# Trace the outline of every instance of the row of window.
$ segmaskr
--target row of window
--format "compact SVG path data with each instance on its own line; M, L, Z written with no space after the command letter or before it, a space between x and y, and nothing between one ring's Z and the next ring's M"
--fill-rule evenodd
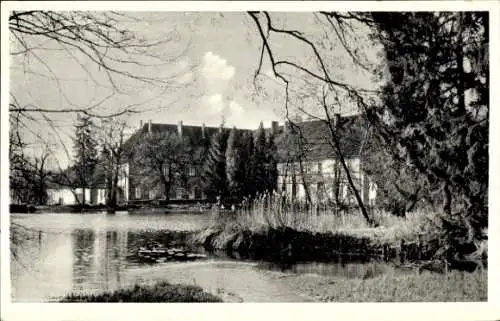
M197 187L192 187L189 191L188 189L179 187L180 188L173 189L170 196L177 199L196 199L205 198L204 193ZM147 194L148 198L152 199L156 198L157 194L157 190L150 190L146 192L140 187L142 186L138 186L134 188L134 193L135 199L140 199L144 198L145 194Z
M196 176L196 167L192 165L189 165L187 168L187 172L188 176L192 177ZM166 177L168 177L169 173L169 168L168 164L164 164L163 168L163 172Z
M333 173L335 166L335 160L324 160L320 161L309 162L295 163L288 163L290 164L282 163L278 164L278 171L281 173L290 172L294 172L298 174L302 172L308 174L314 174ZM348 167L352 169L355 173L357 172L358 162L355 160L347 160Z

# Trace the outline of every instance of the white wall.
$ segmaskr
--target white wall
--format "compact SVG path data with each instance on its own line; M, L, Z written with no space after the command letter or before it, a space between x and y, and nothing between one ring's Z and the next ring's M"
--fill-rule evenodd
M63 205L73 205L78 204L75 196L80 197L80 199L83 194L82 188L78 188L73 190L69 188L62 188L58 189L47 189L48 199L48 205L60 204ZM86 202L90 202L90 189L85 189L85 196Z
M104 189L97 189L97 194L96 203L99 204L106 204L106 190Z
M311 184L309 190L313 198L316 194L316 187L318 182L322 181L327 194L333 198L332 184L337 160L333 159L325 159L320 161L321 168L318 167L318 161L303 163L304 169L309 169L306 174L308 185ZM345 160L350 171L351 176L358 188L363 201L373 203L376 197L376 187L372 181L368 179L361 170L361 162L359 158L350 158ZM285 178L284 176L286 172L286 190L288 195L292 195L292 181L291 177L293 172L293 166L295 168L297 187L297 198L301 199L305 198L305 191L300 174L299 163L289 165L288 172L284 163L280 163L278 166L279 177L278 178L278 186L280 191ZM355 198L349 196L349 187L347 181L341 183L340 196L347 202L352 202ZM368 193L369 186L372 186L370 194ZM352 198L351 201L347 198ZM367 192L363 192L365 189Z
M80 203L76 200L75 196L79 197L81 202L83 193L82 188L77 188L73 190L69 188L61 188L57 189L47 189L48 198L47 205L55 205L59 204L64 205L76 205ZM94 204L106 204L106 189L97 189L97 198ZM85 189L85 200L86 204L90 204L91 200L91 189Z

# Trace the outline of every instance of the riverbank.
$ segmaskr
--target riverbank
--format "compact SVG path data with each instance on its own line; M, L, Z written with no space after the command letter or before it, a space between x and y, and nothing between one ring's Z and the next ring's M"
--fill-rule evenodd
M487 301L488 283L487 270L479 269L472 273L457 271L451 271L445 274L432 273L427 271L420 273L411 273L407 275L401 275L386 273L372 278L352 279L316 275L312 274L281 274L274 277L284 279L292 292L308 297L313 301L320 302L472 302Z
M43 214L44 213L49 213L53 214L58 213L96 213L107 212L111 213L120 212L127 212L131 213L140 212L156 213L175 214L180 214L187 213L191 214L200 213L206 213L206 211L210 210L210 206L205 204L173 204L163 205L141 204L133 204L123 205L112 208L102 204L96 205L44 205L38 205L10 204L10 213L22 214L33 213Z
M222 302L222 299L210 293L204 291L201 287L193 285L173 284L163 281L152 285L136 285L133 287L109 292L105 292L98 294L70 294L62 298L59 302L71 302L75 303L94 302L111 302L134 303L165 302Z
M369 264L363 269L365 276L339 274L334 276L315 273L305 273L283 272L263 268L259 263L230 261L209 261L152 266L146 269L130 271L128 277L139 278L152 283L162 280L173 280L185 284L196 284L209 293L213 293L226 302L475 302L487 300L487 270L478 270L472 273L457 271L451 271L446 274L433 273L427 271L420 273L388 268L381 271L374 271L373 266Z
M401 265L445 273L448 268L472 271L487 263L487 239L481 242L477 248L477 244L460 244L464 247L468 246L473 249L466 256L449 258L438 257L437 252L448 245L441 240L435 226L436 214L424 212L409 213L405 218L397 217L383 212L373 213L378 226L369 226L356 213L335 215L328 211L297 213L251 209L251 210L228 213L220 213L214 212L204 228L193 235L192 242L212 251L236 252L257 260L284 261L326 261L344 257L357 260L381 259L387 261L396 261Z

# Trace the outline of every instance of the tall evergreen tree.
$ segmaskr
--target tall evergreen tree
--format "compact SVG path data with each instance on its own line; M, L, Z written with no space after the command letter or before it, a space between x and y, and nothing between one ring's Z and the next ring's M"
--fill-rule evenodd
M278 172L277 163L278 165L278 152L277 147L275 141L274 133L271 132L268 136L266 144L266 170L267 176L266 189L269 191L273 191L277 190Z
M485 212L487 191L488 141L488 61L486 53L480 54L488 42L487 21L487 13L399 13L395 17L384 14L374 15L377 20L397 19L408 22L397 27L380 23L379 28L383 34L388 36L382 39L390 66L391 80L385 88L384 107L380 111L392 121L393 126L384 126L386 140L394 144L398 151L402 151L399 156L406 158L419 169L442 194L443 210L449 216L453 207L451 203L458 205L462 202L480 212ZM466 103L466 91L471 101Z
M219 196L223 198L227 196L227 187L226 164L226 155L225 155L227 144L227 133L221 124L219 131L212 136L211 143L202 171L202 179L205 192L209 199L215 200L214 199Z
M421 13L372 13L377 29L376 38L383 44L389 68L389 81L384 89L382 106L374 110L381 135L397 160L412 164L429 183L431 194L440 196L433 198L436 205L441 204L445 230L456 232L465 229L465 238L455 243L457 249L483 233L477 233L488 224L488 209L487 205L488 185L489 74L488 55L489 31L487 12L455 12Z
M227 142L226 157L226 171L227 181L230 193L231 198L236 201L240 201L241 197L243 196L245 180L245 171L244 160L242 157L242 152L243 148L242 143L242 136L240 132L234 126L231 131Z
M267 187L266 155L266 136L264 128L263 123L261 122L255 136L254 151L252 157L252 179L256 193L261 193L265 191Z
M242 158L244 161L244 187L243 196L250 197L255 194L255 187L253 183L253 164L254 142L254 138L252 132L247 132L243 135L242 142L243 140L242 153Z
M92 187L94 174L98 161L98 156L97 143L94 123L91 117L83 114L78 114L77 119L77 123L75 126L74 151L75 155L75 169L77 173L77 182L75 182L76 187L82 188L82 198L81 203L86 205L86 189Z

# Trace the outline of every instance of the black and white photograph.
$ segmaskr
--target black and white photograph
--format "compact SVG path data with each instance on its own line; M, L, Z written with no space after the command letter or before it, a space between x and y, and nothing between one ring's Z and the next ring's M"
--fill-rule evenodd
M498 2L465 1L469 5L456 7L443 1L414 8L403 3L376 1L358 5L329 3L277 2L272 7L261 2L237 5L233 2L192 2L190 8L177 2L140 3L110 2L102 8L75 1L40 5L20 2L2 3L2 84L2 145L2 167L2 300L15 309L17 303L157 303L331 303L492 302L491 272L499 266L488 257L488 236L492 237L493 171L493 141L498 133L490 113L491 81L490 62L498 67L498 48L491 45L493 37L498 46ZM2 314L2 321L15 320Z

